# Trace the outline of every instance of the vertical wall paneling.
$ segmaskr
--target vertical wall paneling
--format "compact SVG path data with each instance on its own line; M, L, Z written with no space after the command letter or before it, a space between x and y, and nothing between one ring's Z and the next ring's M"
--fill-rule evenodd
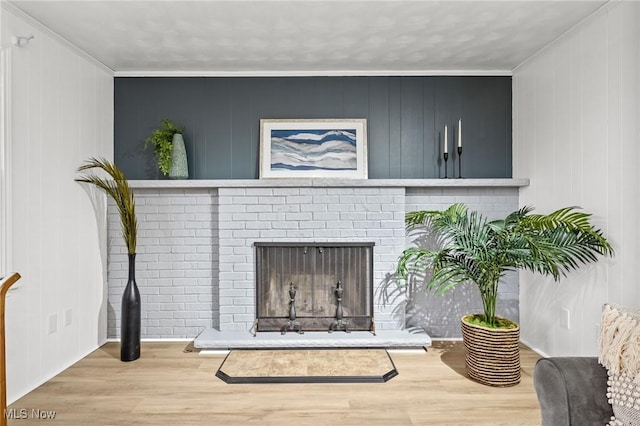
M377 77L369 80L369 91L368 126L368 144L369 178L385 178L391 175L390 166L390 151L391 147L388 142L391 138L390 131L389 79L382 77ZM372 107L375 105L379 105L379 107Z
M639 122L640 106L640 4L636 2L618 2L584 22L515 70L513 79L514 155L514 177L529 177L531 185L520 190L520 205L532 205L543 212L569 205L577 205L594 214L592 220L609 238L616 252L615 257L580 269L559 283L527 273L521 273L520 288L522 338L526 343L548 355L593 355L597 353L596 333L603 303L609 302L640 308L640 291L637 285L640 230L637 219L640 212L638 189L640 178L637 165L640 158ZM561 309L570 311L570 329L560 327Z
M83 357L106 341L106 207L104 194L75 182L76 168L90 156L113 158L113 73L65 42L45 28L3 2L2 39L9 39L12 35L33 34L34 38L23 48L11 48L11 112L10 133L5 142L11 148L10 195L13 235L8 243L12 256L12 268L22 274L21 286L12 294L6 311L8 401L12 402Z
M12 151L9 142L11 134L11 106L8 100L11 98L10 87L11 76L10 67L10 59L11 53L9 49L0 51L0 275L3 276L11 271L13 267L12 260L12 252L10 249L10 241L12 238L12 210L9 202L11 199L11 187L12 183L11 178L10 168L12 157ZM0 46L2 45L1 41L3 37L0 37ZM2 13L0 7L0 20Z
M401 84L400 92L401 106L400 127L402 130L400 137L400 176L403 178L422 178L424 175L424 163L413 160L415 158L424 158L424 129L423 125L424 113L423 109L424 105L423 98L423 79L411 77L406 77L400 80Z
M368 168L370 178L433 178L443 174L441 160L441 136L445 122L450 128L450 146L449 171L452 178L457 156L455 145L458 119L462 117L465 139L463 174L467 177L486 178L511 177L511 77L315 77L177 78L123 78L115 78L115 161L130 179L155 179L159 177L151 148L144 150L144 140L159 124L160 118L170 118L180 125L186 126L185 138L192 179L258 179L259 121L263 118L366 118L368 123Z
M251 121L252 116L251 112L252 104L251 90L253 85L244 83L241 79L233 79L231 82L231 89L234 94L231 100L231 118L232 138L233 142L231 145L231 178L236 179L255 173L255 154L252 148L256 146L252 142L252 134L258 135L253 128L256 124Z
M452 177L453 151L452 137L453 133L454 121L452 112L453 108L452 106L453 98L451 79L446 77L436 81L435 88L435 97L434 101L437 106L435 113L435 121L434 136L437 142L437 160L438 168L437 177ZM445 165L444 159L445 127L447 128L447 146L448 158ZM466 119L465 126L469 126Z
M427 167L427 165L438 165L438 145L435 130L435 93L434 91L435 83L434 79L424 80L422 89L423 91L423 103L422 107L423 115L423 127L422 132L424 144L423 145L423 157L422 162L424 166L423 173L424 178L437 178L437 167Z
M387 142L389 145L389 176L396 176L400 177L402 175L401 152L402 147L401 143L402 137L401 118L403 113L402 108L401 95L402 79L389 79L389 91L388 95L389 113L389 138Z

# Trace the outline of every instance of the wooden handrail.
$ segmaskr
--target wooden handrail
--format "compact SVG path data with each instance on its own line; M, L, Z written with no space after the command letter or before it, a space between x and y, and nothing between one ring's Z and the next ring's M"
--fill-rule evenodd
M0 363L0 407L2 410L0 424L2 426L7 426L7 419L6 378L6 363L5 340L5 297L10 287L22 277L17 273L13 273L0 280Z

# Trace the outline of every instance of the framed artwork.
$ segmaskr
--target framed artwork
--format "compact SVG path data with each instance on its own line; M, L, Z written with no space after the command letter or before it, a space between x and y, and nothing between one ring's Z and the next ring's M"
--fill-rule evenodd
M367 179L367 150L366 119L261 119L260 124L260 178L340 178Z

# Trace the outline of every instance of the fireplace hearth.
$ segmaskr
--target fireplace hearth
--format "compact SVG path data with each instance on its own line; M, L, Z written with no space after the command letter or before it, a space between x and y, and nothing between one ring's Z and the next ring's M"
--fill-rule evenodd
M305 331L374 331L373 304L373 251L374 243L332 243L328 242L298 243L276 243L256 242L256 319L253 331L279 331L283 333L290 331L301 333Z

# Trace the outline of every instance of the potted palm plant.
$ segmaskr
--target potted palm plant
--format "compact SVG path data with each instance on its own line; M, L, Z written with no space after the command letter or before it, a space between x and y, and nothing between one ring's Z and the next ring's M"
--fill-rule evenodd
M92 169L101 169L109 175L112 179L105 179L92 174L86 174L75 180L79 182L90 183L103 190L113 199L120 214L123 238L127 247L129 267L129 272L127 284L123 292L121 311L121 361L132 361L140 358L141 328L141 301L135 278L135 264L137 237L137 222L134 195L123 172L112 163L104 159L89 158L85 164L79 167L77 171L81 172Z
M500 280L506 271L522 269L553 277L556 281L581 265L597 261L598 256L613 256L613 249L600 231L591 225L589 214L570 207L563 208L546 215L532 214L532 208L526 207L511 213L504 219L491 221L477 212L470 212L464 204L454 204L443 211L414 211L405 215L408 230L429 230L433 235L437 249L433 250L417 247L406 249L399 258L397 272L405 281L410 273L432 271L431 277L425 279L425 286L441 294L464 282L474 282L479 291L484 313L466 315L461 320L467 370L470 377L481 383L496 386L510 386L520 382L519 329L518 324L495 315Z

